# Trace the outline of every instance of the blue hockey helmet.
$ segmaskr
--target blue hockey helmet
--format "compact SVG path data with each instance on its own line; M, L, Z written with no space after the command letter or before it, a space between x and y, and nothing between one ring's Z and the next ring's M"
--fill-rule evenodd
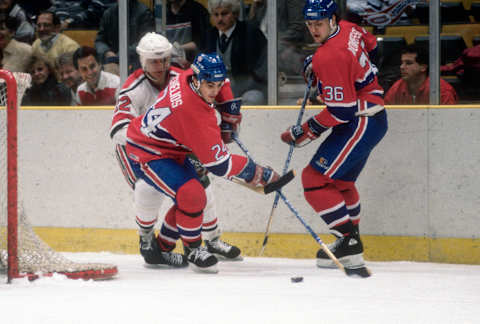
M303 10L304 18L306 20L322 20L328 18L330 20L337 9L337 5L334 0L307 0Z
M215 53L209 54L200 53L194 60L191 67L196 76L199 81L205 80L208 82L212 82L223 81L227 76L226 68L220 56Z

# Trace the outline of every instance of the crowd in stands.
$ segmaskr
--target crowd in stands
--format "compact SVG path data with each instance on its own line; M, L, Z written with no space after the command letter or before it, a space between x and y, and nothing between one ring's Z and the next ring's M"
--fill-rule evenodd
M28 91L23 104L36 105L109 105L115 102L114 98L105 98L106 94L114 96L119 83L119 55L118 0L0 0L0 56L1 68L16 72L26 72L32 74L33 86ZM269 31L266 19L267 0L167 0L165 34L174 47L177 64L186 68L198 52L217 52L225 62L235 97L242 97L244 105L262 105L267 103L267 39ZM315 50L315 45L305 25L302 12L304 0L278 0L277 4L278 32L278 51L279 73L295 81L301 74L304 58ZM380 82L385 90L386 104L425 103L414 90L413 84L423 84L422 93L428 90L429 79L424 77L429 63L417 62L419 81L413 83L408 80L404 51L396 50L397 55L386 64L382 57L379 62ZM128 23L128 70L130 74L141 66L135 49L141 37L148 31L163 31L161 26L155 25L154 1L130 0ZM450 74L449 81L457 86L452 88L448 82L441 81L441 94L445 93L444 88L453 93L459 89L458 82L466 81L473 84L470 69L462 68L469 65L480 72L480 51L478 45L469 47L456 63L449 62L441 68L442 76ZM369 16L361 12L367 4L376 10L383 8L385 4L376 9L373 1L364 2L349 0L346 18L362 23L369 22ZM96 30L96 38L91 40L91 46L84 46L66 35L64 30ZM408 7L391 23L403 25L411 23L412 8ZM388 91L398 89L400 82L411 100L393 100ZM440 103L455 103L462 97L455 94ZM389 5L395 5L395 0L389 0ZM382 31L375 26L373 32Z

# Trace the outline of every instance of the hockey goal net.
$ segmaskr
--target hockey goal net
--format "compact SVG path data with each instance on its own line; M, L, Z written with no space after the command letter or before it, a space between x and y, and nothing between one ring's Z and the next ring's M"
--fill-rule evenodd
M0 200L0 272L7 272L8 282L15 278L27 277L34 280L40 276L49 276L55 273L63 274L72 279L106 279L117 275L117 267L111 264L95 263L82 263L72 262L52 249L36 235L25 214L21 197L21 191L18 187L18 173L22 168L18 165L17 142L17 133L21 134L21 126L17 121L18 110L25 90L30 87L31 79L30 75L25 73L14 73L4 70L0 70Z

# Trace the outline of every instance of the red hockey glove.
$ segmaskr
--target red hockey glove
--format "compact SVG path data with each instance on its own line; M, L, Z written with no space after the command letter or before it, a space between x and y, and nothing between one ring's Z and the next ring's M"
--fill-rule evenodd
M324 131L328 129L322 125L313 117L308 120L308 121L301 125L296 126L292 126L285 131L281 135L281 140L288 144L293 144L297 147L302 147L308 144L312 141L319 137Z
M241 105L241 99L237 98L220 103L216 105L219 112L220 112L222 121L220 126L222 139L227 144L232 142L232 132L239 133L239 126L241 122L242 118L242 114L240 113Z

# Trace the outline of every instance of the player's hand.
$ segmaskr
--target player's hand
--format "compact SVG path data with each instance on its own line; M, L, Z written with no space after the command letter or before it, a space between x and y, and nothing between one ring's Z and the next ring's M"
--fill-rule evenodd
M232 138L233 132L234 132L238 133L239 129L240 128L236 125L223 121L220 123L221 136L224 143L229 144L233 142L233 136Z
M312 78L314 77L313 67L312 64L313 54L311 54L306 57L304 61L303 71L303 75L306 82Z
M286 131L281 134L281 140L288 144L293 144L297 147L302 147L308 144L312 141L319 137L327 128L317 122L313 116L308 121L301 125L297 125L289 127Z
M260 165L257 164L255 169L255 173L251 181L248 182L248 184L254 187L262 186L263 187L268 184L276 181L280 178L279 174L270 167L264 167Z

